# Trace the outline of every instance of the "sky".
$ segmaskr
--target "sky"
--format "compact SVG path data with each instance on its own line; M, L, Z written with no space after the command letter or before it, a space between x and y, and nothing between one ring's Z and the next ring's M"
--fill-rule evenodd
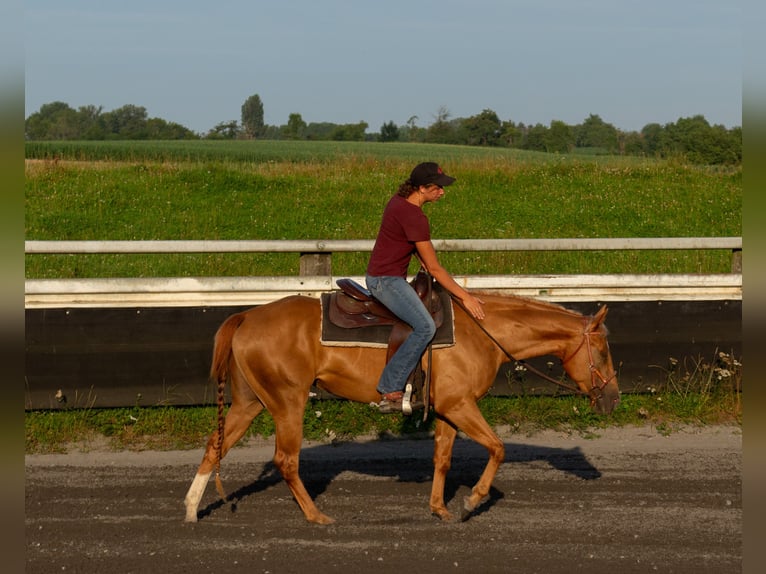
M285 125L291 113L300 113L305 122L368 123L368 132L377 132L386 121L428 127L443 109L454 119L474 116L490 108L504 121L549 125L554 119L575 126L594 114L623 131L639 131L648 123L664 124L697 115L728 128L742 125L742 2L723 0L221 0L26 0L24 7L25 117L39 110L43 104L61 100L74 108L93 104L109 111L128 104L146 107L147 115L178 123L201 134L222 122L241 121L241 105L256 93L263 103L265 124Z

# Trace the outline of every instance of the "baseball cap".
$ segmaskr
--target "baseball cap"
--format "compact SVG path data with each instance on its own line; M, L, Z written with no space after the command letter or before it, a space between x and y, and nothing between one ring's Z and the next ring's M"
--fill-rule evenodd
M443 187L452 184L456 179L445 174L439 165L434 162L424 162L417 165L412 171L409 179L411 184L415 187L423 185L435 184Z

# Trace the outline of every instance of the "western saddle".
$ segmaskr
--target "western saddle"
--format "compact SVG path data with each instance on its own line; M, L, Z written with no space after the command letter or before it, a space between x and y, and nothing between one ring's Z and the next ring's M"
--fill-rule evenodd
M393 325L388 341L387 362L411 332L411 327L400 319L372 295L370 291L350 278L343 278L336 281L341 290L333 292L329 302L328 317L331 322L340 327L353 328L376 325ZM444 311L439 295L433 287L433 278L421 269L410 283L431 314L437 328L442 325L444 318Z

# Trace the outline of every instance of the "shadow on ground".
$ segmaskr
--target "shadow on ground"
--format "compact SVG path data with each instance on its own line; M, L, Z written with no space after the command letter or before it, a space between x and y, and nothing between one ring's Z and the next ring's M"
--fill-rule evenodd
M381 440L368 443L348 443L316 445L301 450L301 477L311 497L315 499L325 492L334 479L344 472L351 472L378 477L394 478L401 482L424 483L433 479L432 441L395 441ZM585 480L596 480L602 473L589 462L578 446L569 449L505 442L505 463L527 463L542 461L561 472ZM461 487L471 488L478 481L488 459L488 454L484 448L471 440L457 439L453 451L452 466L447 476L444 494L446 503L452 500ZM202 519L230 503L232 512L236 512L237 504L250 496L267 490L283 480L281 475L272 462L267 462L256 479L229 494L225 500L218 499L199 511L198 518ZM484 513L505 495L492 486L488 498L475 510L474 515ZM418 448L411 448L414 443Z

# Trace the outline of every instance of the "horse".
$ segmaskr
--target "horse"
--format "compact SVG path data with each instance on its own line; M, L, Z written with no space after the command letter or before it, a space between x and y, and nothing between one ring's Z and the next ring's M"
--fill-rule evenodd
M227 317L215 333L210 378L217 383L218 427L209 437L202 461L185 497L186 522L197 522L199 505L214 468L219 495L225 500L218 473L221 459L245 433L253 419L265 409L272 415L275 427L274 462L308 522L327 525L335 521L318 509L299 476L299 457L303 439L303 415L313 385L343 399L373 404L381 399L375 388L386 359L386 349L325 345L320 341L322 316L320 299L302 295L292 295ZM589 396L591 409L598 414L610 414L620 400L617 378L607 340L606 304L590 317L550 302L510 295L481 293L487 318L478 322L458 305L453 305L454 345L432 350L428 401L435 414L433 474L429 504L432 514L445 521L453 519L444 502L445 480L451 465L452 450L458 431L486 448L490 458L470 494L464 498L462 517L469 516L488 494L494 477L505 456L504 444L483 417L477 403L490 389L502 363L547 355L558 356L566 373L580 393ZM230 381L231 404L223 419L225 384Z

